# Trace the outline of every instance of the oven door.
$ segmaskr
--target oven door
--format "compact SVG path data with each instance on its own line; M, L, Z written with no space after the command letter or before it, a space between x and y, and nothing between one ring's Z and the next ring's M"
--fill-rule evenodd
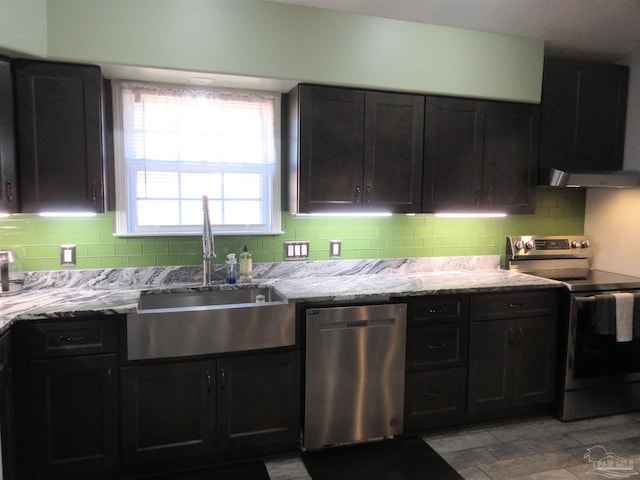
M570 295L567 355L565 365L565 389L568 390L622 383L640 381L640 338L635 338L630 342L617 342L615 334L598 334L594 325L595 292L589 293L574 293ZM636 293L640 290L624 290L625 293ZM623 293L620 291L598 292L599 293Z

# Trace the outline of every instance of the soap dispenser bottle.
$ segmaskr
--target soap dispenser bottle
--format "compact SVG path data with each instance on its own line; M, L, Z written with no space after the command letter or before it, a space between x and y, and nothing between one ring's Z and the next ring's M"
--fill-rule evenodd
M239 259L239 278L240 282L252 282L252 254L248 250L246 245L245 245Z
M236 260L235 253L231 253L226 256L226 271L227 283L232 284L236 284L236 278L237 264Z

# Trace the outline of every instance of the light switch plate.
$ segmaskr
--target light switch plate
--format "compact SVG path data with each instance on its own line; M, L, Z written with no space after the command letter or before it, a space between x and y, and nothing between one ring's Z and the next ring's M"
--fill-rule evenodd
M309 241L285 241L284 244L284 260L298 260L309 259Z
M60 245L60 262L61 266L76 266L76 245Z

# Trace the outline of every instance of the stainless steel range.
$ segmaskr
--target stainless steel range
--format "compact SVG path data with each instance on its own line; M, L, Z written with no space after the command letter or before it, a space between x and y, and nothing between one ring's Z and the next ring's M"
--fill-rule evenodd
M622 339L612 329L602 329L603 305L608 305L605 318L609 325L615 325L616 309L614 301L617 293L632 293L636 302L640 302L640 278L598 270L591 270L591 240L583 236L509 236L507 240L504 268L516 271L562 281L566 288L561 308L562 314L559 332L559 344L562 348L559 357L558 416L561 420L571 420L621 412L640 408L640 339L636 335ZM639 325L632 325L640 335L640 316L636 314L633 319Z

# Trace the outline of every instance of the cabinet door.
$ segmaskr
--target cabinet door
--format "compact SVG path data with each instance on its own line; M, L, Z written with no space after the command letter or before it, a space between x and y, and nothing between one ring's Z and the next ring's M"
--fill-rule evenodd
M480 101L445 98L427 97L425 113L423 207L423 212L435 212L458 211L481 205L482 199L482 171L484 147L484 115L485 103Z
M175 465L192 463L213 453L215 441L215 362L187 362L182 363L124 367L121 371L122 386L121 425L122 447L122 460L125 465L152 463L160 465Z
M366 92L365 101L364 194L364 208L376 211L384 211L398 213L420 212L422 193L423 133L424 127L424 96L377 92Z
M16 212L18 207L17 202L17 194L14 127L14 106L13 85L10 62L0 59L0 213L9 213Z
M497 321L471 322L470 327L468 402L468 413L474 413L499 410L512 405L513 385L513 371L514 351L513 344L515 336L513 321L509 320Z
M13 399L12 369L6 369L0 373L0 450L1 454L0 463L0 479L5 480L13 480L17 479L16 470L16 463L15 446L16 442L14 424Z
M541 317L516 320L514 378L514 404L518 406L549 402L553 401L555 397L556 338L557 334L557 322L556 317Z
M303 85L299 87L299 163L298 208L300 213L353 210L361 208L364 197L363 185L364 91L340 88Z
M13 480L17 479L16 469L17 465L16 448L16 435L14 423L13 392L13 372L11 362L10 339L9 337L10 333L7 333L0 338L0 479L7 480Z
M262 454L296 448L300 427L299 421L300 363L299 351L259 355L225 358L218 361L218 447L234 457Z
M600 169L617 170L622 168L629 72L628 67L617 65L603 65L553 58L545 58L541 112L540 152L539 166L565 169ZM541 181L549 181L542 177Z
M483 183L483 202L488 210L510 213L535 213L535 188L537 177L537 169L539 134L539 106L500 102L487 102L485 121L485 145Z
M511 293L493 293L472 295L470 302L470 317L472 321L477 320L491 320L515 318L522 318L538 316L551 316L557 314L559 307L559 289L551 289L549 290L542 290Z
M32 362L31 396L30 400L31 408L32 441L29 456L34 478L80 478L78 479L110 477L117 464L118 440L118 381L117 354L109 354L36 361Z
M404 425L404 433L417 432L440 426L449 425L463 420L465 415L467 371L466 367L431 370L418 372L408 372L406 376L406 383Z
M407 359L406 366L407 370L448 367L464 365L467 361L468 322L463 322L434 325L409 325L407 331Z
M578 164L585 168L611 170L622 169L626 119L627 94L628 82L628 66L596 65L591 68L586 68L579 73L579 94L577 108L578 121L577 126L577 146L576 159Z
M102 107L102 79L99 67L42 62L18 61L16 65L16 82L19 160L21 175L21 189L22 211L27 213L47 211L79 211L104 212L103 195Z

